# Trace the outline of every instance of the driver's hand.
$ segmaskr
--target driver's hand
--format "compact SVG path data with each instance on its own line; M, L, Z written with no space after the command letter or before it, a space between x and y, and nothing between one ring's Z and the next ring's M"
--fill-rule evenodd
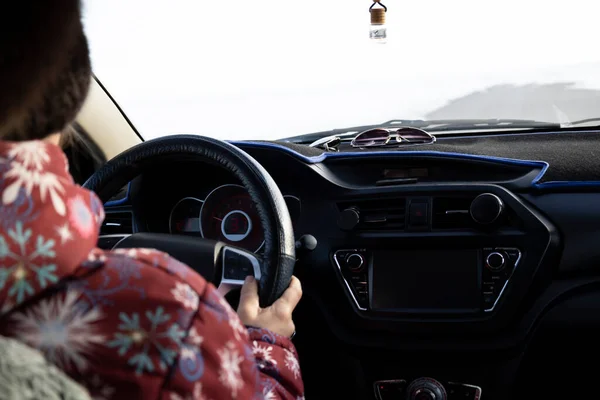
M237 312L239 317L244 325L267 329L275 333L289 338L295 331L295 327L292 317L292 312L300 300L302 295L302 291L300 281L293 275L289 286L279 299L270 306L262 309L259 305L258 286L255 278L248 276L245 281L241 291L239 304Z

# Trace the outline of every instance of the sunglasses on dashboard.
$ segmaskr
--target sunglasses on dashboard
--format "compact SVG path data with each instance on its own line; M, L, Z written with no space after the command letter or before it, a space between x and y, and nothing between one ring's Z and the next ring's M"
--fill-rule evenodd
M404 127L398 129L378 128L370 129L360 133L351 141L351 146L356 147L374 147L395 144L401 144L405 145L412 144L427 144L435 142L435 137L423 130L416 128Z

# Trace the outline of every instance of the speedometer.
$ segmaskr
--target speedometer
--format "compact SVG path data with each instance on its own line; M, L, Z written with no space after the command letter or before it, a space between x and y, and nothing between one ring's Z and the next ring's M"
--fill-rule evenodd
M203 237L220 241L255 252L261 249L264 242L264 237L259 216L253 201L245 188L239 185L227 184L214 189L205 199L200 212L200 228Z

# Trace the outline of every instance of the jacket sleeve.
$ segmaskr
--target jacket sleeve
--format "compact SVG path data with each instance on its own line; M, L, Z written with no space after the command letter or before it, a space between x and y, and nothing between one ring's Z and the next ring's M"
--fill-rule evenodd
M250 340L252 344L252 351L258 368L261 374L261 384L266 398L281 399L304 399L304 390L297 353L295 347L289 338L283 337L265 329L249 327L248 330Z
M235 312L218 292L212 284L205 284L203 293L199 297L199 302L196 313L190 322L178 358L173 367L173 371L165 383L162 398L173 400L201 399L205 400L230 399L291 399L295 400L303 398L303 388L296 351L292 343L287 339L276 335L266 330L248 329L243 325Z

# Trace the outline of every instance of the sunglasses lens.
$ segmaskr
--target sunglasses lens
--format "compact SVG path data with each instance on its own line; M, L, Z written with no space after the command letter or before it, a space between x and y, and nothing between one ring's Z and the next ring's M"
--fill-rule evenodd
M428 133L420 129L412 128L401 128L396 131L399 141L403 141L417 143L426 143L433 142L433 137Z
M388 131L384 129L373 129L361 133L354 138L352 142L352 146L363 147L381 145L386 144L390 138L390 135Z

